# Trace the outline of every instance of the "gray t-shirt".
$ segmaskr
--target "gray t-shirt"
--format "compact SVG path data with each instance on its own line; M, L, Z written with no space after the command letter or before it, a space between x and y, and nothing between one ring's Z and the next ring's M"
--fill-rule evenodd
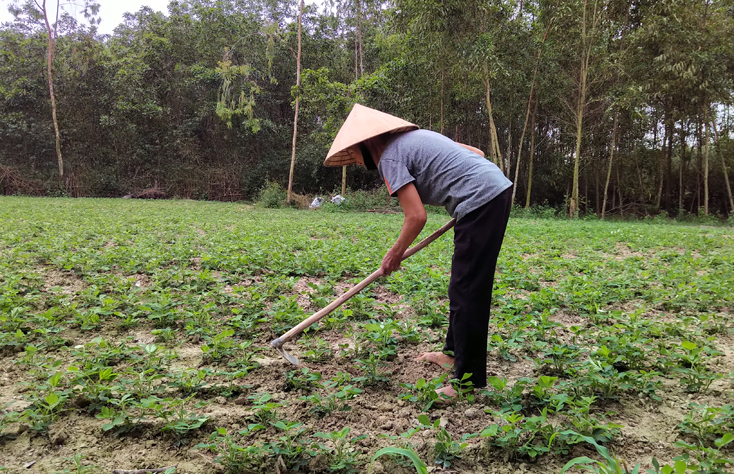
M379 161L378 170L392 196L396 196L399 189L412 182L424 204L444 206L450 215L458 220L490 201L513 184L495 164L463 147L452 140L436 132L425 130L415 130L397 134L389 141Z

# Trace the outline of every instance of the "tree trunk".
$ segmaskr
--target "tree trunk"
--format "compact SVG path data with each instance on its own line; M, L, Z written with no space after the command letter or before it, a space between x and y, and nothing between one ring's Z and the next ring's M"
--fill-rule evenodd
M612 170L614 154L616 146L616 138L618 122L618 114L615 112L613 126L612 142L611 146L609 163L604 191L603 203L602 208L601 214L601 218L604 219L606 210L607 196L610 181Z
M443 134L444 132L444 71L445 70L441 69L441 82L440 105L440 133Z
M680 135L681 149L679 161L679 191L678 210L679 215L683 208L684 187L683 178L683 172L685 159L686 141L686 134L682 122L681 127Z
M580 76L581 82L576 111L576 143L574 157L574 164L572 192L569 211L569 215L572 219L578 217L579 189L579 172L580 154L582 141L583 119L585 104L587 69L587 59L583 59L581 67L581 72Z
M516 165L512 198L512 202L514 203L518 184L519 171L521 162L522 148L530 114L531 105L533 101L534 88L536 81L538 71L543 49L543 46L547 38L548 33L553 23L553 19L552 18L546 30L537 57L532 80L531 85L528 102L526 109L526 114L518 148L518 157ZM520 12L522 11L522 3L521 1Z
M703 148L703 126L701 123L699 118L697 126L697 149L696 180L696 213L698 216L698 210L702 207L701 200L701 187L700 178L702 166Z
M718 151L720 156L725 182L726 187L730 205L729 212L730 216L734 215L734 197L733 197L727 170L725 157L723 153L721 153L721 149L719 146ZM714 138L718 144L719 141L719 136L717 128L715 122L712 122L714 133Z
M576 111L576 145L575 150L573 180L569 210L569 214L572 219L578 217L579 194L579 171L580 155L582 140L583 120L586 98L586 84L588 73L588 68L591 54L590 47L587 43L586 30L587 22L586 13L587 1L584 0L583 5L582 32L582 39L583 49L579 74L579 90Z
M292 144L292 153L290 166L289 179L287 194L287 202L292 203L292 192L296 154L297 133L298 125L298 120L300 101L300 88L301 82L300 77L301 55L301 40L302 18L304 6L304 0L301 0L298 21L298 35L297 39L298 43L297 52L297 83L296 81L297 92L295 108Z
M706 106L704 110L705 137L704 152L704 161L703 165L704 177L704 215L709 215L709 182L708 178L709 174L709 143L710 139L709 134L709 123L707 119L708 115L708 106Z
M497 133L494 121L490 93L490 80L488 76L488 69L485 64L485 73L487 76L485 79L485 99L487 106L488 112L490 139L490 155L492 156L492 160L504 173L505 171L503 162L499 146Z
M621 185L621 182L619 174L619 164L618 164L616 169L617 181L617 186L619 198L619 204L620 216L623 216L623 197Z
M356 0L357 14L357 22L356 35L358 43L359 59L359 65L360 77L364 75L363 58L363 47L361 21L361 5L360 0Z
M342 174L342 182L341 193L343 197L346 193L347 172L347 167L343 165Z
M63 159L61 149L61 145L60 132L57 119L57 109L53 83L52 68L55 52L55 42L57 34L58 17L60 8L60 0L57 0L56 21L52 29L48 16L48 12L46 6L46 0L44 0L41 7L48 35L48 43L47 66L48 82L52 111L52 117L55 133L55 145L58 164L59 178L63 180L64 172Z
M665 183L666 181L665 190L665 211L671 211L672 169L672 144L674 132L674 122L666 111L665 139L667 140L667 150L664 146L665 154Z
M534 109L531 121L531 140L529 160L529 168L527 190L525 208L529 208L531 197L531 192L533 177L534 152L535 146L535 121L537 113L538 105L538 99L536 98Z
M665 151L665 138L663 138L661 149L659 153L655 149L657 145L657 139L658 123L656 118L655 124L654 143L653 150L658 157L659 173L659 184L656 201L655 208L657 210L659 210L661 205L662 199L663 188L664 174L664 158L663 158Z

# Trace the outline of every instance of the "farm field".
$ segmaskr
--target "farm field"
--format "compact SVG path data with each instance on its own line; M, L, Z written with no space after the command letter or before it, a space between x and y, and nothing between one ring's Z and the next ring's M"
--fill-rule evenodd
M677 472L732 472L725 462L734 455L734 389L734 228L513 218L510 222L496 276L488 356L490 386L465 393L459 403L446 407L433 400L433 388L448 381L445 370L414 360L421 351L440 350L445 332L452 231L404 263L401 271L372 285L285 348L302 360L301 368L288 364L268 343L378 268L384 254L400 231L402 215L259 209L232 203L0 197L0 463L8 472L89 473L176 466L176 473L253 472L366 472L373 456L384 447L411 448L433 472L557 473L569 460L581 456L604 460L592 443L607 447L632 470L639 462L642 472L687 455ZM408 456L383 454L372 466L373 472L417 472ZM449 220L444 214L431 214L421 239Z

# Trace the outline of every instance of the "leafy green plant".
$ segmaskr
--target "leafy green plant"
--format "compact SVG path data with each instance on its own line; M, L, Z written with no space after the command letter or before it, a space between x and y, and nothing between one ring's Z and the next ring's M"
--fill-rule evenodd
M229 358L235 353L238 348L236 344L231 338L234 334L234 330L230 328L222 331L215 335L209 344L205 344L201 346L201 349L204 354L204 359L208 361L219 361L225 358Z
M204 449L217 454L213 461L222 465L226 474L237 474L257 464L261 459L270 454L269 446L265 445L258 445L256 444L243 446L237 443L237 440L224 428L217 428L210 436L207 443L201 443L196 446L197 449ZM259 430L266 429L262 424L251 424L245 429L238 433L243 436Z
M329 343L322 338L316 337L306 338L299 339L298 344L303 346L306 350L303 354L303 360L310 362L322 362L333 357L333 352Z
M560 434L565 435L578 436L578 438L591 444L595 447L599 455L602 456L602 461L595 460L585 456L575 458L566 463L561 470L559 474L561 474L575 467L582 467L583 469L592 471L598 474L639 474L641 465L637 465L630 471L626 465L625 461L619 458L605 447L597 443L593 438L580 435L572 431L567 431Z
M132 409L135 405L135 401L131 394L125 394L119 399L114 399L110 400L110 404L114 405L114 407L103 406L96 418L109 421L101 426L104 432L112 430L117 434L121 434L129 432L133 430L137 421L140 421L141 418L135 418L132 414Z
M286 199L286 193L279 183L272 181L268 181L266 185L261 189L259 199L258 201L260 205L266 208L281 208Z
M714 381L722 377L722 375L713 373L707 369L704 362L707 356L721 355L719 351L714 350L707 346L699 346L691 341L681 341L681 347L684 351L679 360L682 367L673 369L682 375L681 380L685 386L687 391L694 393L707 390Z
M508 388L508 379L491 376L487 378L489 385L495 390L483 390L479 393L487 397L490 404L499 405L502 412L519 411L522 409L522 395L524 390L529 383L533 382L533 379L527 378L518 379L512 386Z
M363 372L364 376L359 377L352 379L356 382L361 383L366 386L370 386L382 382L390 383L389 373L380 371L380 367L385 366L386 365L379 354L377 356L374 352L370 352L369 356L355 361L356 366Z
M368 469L368 473L371 473L373 463L377 459L382 456L388 455L403 456L407 458L412 462L417 474L428 474L428 469L426 465L412 448L407 448L387 447L381 449L375 453Z
M300 442L300 438L306 431L301 422L281 421L269 423L284 434L275 441L268 444L269 448L274 457L283 459L286 469L298 470L299 468L307 463L312 454L304 444Z
M320 381L322 377L321 373L312 371L305 367L303 369L291 371L286 374L286 387L290 390L303 390L308 392L321 387Z
M703 405L699 405L694 403L691 409L678 426L680 432L694 437L698 443L711 446L716 438L723 436L729 432L734 432L734 406L729 404L721 407L712 407Z
M359 441L367 437L365 434L350 438L348 436L351 430L348 426L340 430L326 433L322 432L318 432L313 435L316 437L331 441L333 448L322 445L319 446L320 450L329 452L330 464L329 469L332 471L353 472L357 472L356 468L358 451L354 445Z
M531 458L550 453L551 442L560 435L559 441L567 442L566 437L559 433L554 425L548 420L547 411L545 407L539 416L526 417L520 413L512 412L494 412L494 416L502 421L499 423L490 425L480 433L481 437L487 438L487 443L490 448L497 448L506 452L510 458L527 456ZM565 448L561 447L559 452L564 452Z
M687 451L681 456L674 458L676 463L675 468L683 465L695 473L710 474L724 474L726 465L734 465L734 460L725 457L722 451L726 446L734 441L734 434L727 432L721 438L714 440L714 446L709 447L702 445L693 445L680 440L675 443L676 446L684 449ZM691 455L696 458L694 462Z
M570 399L566 401L568 407L566 414L574 430L581 435L590 437L601 443L605 443L613 440L623 426L615 423L603 423L598 420L597 417L591 414L590 410L597 398L593 397L582 397L579 399Z
M259 423L264 424L276 418L277 414L277 408L284 406L280 403L272 402L272 395L268 393L260 394L259 393L248 396L248 399L253 400L252 415Z
M64 458L64 460L73 462L73 469L66 468L62 471L53 472L55 474L90 474L99 471L99 466L92 464L83 464L82 460L84 456L80 452L69 458Z
M468 445L465 441L478 435L474 434L467 434L463 435L460 442L453 440L452 436L445 428L440 426L440 419L436 419L432 424L427 415L422 414L417 418L422 428L434 430L436 441L433 447L435 463L445 468L449 468L453 459L460 459L464 450Z
M318 394L314 394L301 397L301 399L309 401L313 404L311 411L318 416L324 416L335 411L347 411L351 410L350 405L346 402L352 399L358 394L362 393L362 390L357 388L352 385L340 386L337 391L322 397Z
M202 425L208 421L209 417L205 415L201 415L187 410L186 405L190 398L183 400L175 400L170 402L170 410L171 415L165 418L166 423L162 429L163 432L173 432L179 441L184 440L191 432L199 429ZM200 408L206 404L203 402L196 403L196 408Z
M436 390L441 387L446 378L445 374L438 377L427 381L424 379L419 379L415 384L405 383L399 385L411 391L409 393L401 394L398 399L409 401L418 404L423 411L428 411L440 398Z

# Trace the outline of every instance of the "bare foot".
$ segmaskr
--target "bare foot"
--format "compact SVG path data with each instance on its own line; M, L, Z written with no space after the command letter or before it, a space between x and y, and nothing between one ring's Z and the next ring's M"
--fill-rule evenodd
M433 403L440 404L450 404L455 402L458 400L459 394L455 391L451 385L448 385L436 390L436 392L439 396L439 399Z
M451 369L454 365L454 359L455 358L441 352L427 352L419 355L416 360L419 361L425 361L433 363L438 365L446 369Z

